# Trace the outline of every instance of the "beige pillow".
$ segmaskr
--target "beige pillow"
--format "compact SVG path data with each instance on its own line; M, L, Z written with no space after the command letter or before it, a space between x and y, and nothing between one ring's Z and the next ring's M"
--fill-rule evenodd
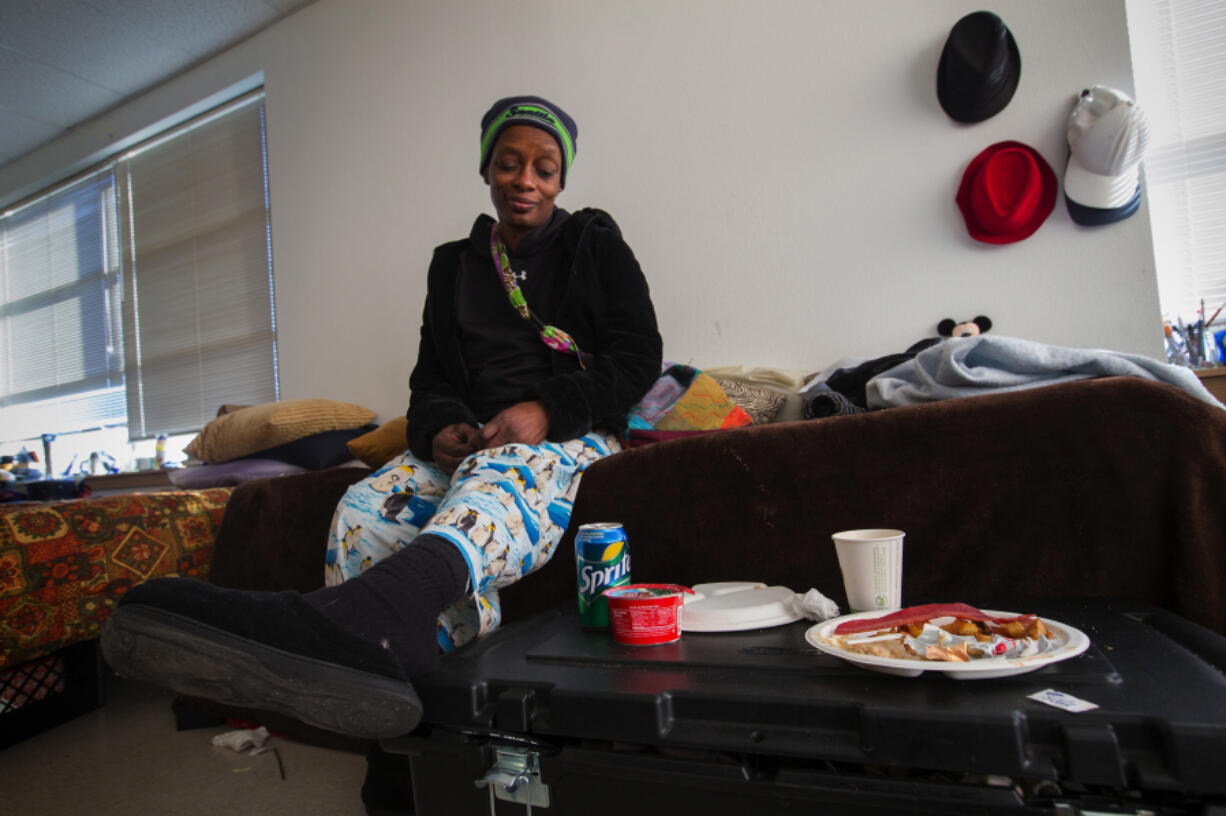
M376 416L375 412L354 404L324 399L298 399L257 405L221 415L210 421L183 450L190 456L210 464L224 462L326 431L357 428L370 422Z
M385 423L376 429L347 442L350 453L369 467L378 468L407 450L407 442L406 438L407 420L405 416L399 416Z

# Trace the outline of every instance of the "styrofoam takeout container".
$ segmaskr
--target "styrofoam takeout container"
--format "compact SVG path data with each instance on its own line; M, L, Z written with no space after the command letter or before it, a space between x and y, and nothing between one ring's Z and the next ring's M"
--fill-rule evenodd
M777 626L797 621L804 617L798 606L796 593L784 586L768 586L759 582L740 581L699 584L692 587L694 595L686 596L681 628L686 632L708 632L739 631Z

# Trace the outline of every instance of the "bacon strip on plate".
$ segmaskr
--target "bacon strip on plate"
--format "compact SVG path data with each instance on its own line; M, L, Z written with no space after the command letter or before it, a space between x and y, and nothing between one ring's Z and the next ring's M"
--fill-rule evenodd
M971 606L961 603L941 603L907 607L879 617L845 621L836 626L832 633L841 635L858 633L908 625L942 617L949 617L1002 624L1012 621L1027 623L1037 616L1028 614L1003 617L989 615Z

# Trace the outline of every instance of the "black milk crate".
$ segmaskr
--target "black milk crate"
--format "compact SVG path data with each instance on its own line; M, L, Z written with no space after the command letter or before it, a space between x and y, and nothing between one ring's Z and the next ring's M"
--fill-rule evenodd
M53 727L101 707L104 697L104 671L98 641L94 639L73 644L48 655L0 669L0 749L6 748Z

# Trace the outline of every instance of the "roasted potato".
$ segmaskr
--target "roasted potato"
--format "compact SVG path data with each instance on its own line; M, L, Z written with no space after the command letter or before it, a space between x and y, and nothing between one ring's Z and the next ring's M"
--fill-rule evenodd
M1026 628L1024 623L1014 620L999 625L997 629L998 633L1007 637L1017 639L1025 636Z
M963 636L974 636L980 634L981 630L978 625L973 621L959 618L941 628L952 634Z

